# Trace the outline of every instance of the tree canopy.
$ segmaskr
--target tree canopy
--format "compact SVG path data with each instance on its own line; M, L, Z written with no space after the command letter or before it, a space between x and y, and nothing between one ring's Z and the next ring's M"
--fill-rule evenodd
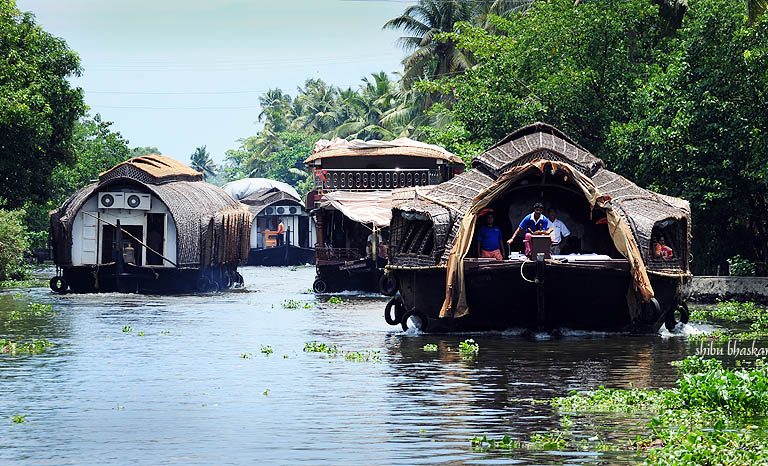
M82 89L72 87L68 78L80 75L79 56L67 47L64 41L46 32L38 26L30 13L21 13L12 0L0 2L0 54L3 58L0 62L0 144L3 154L0 158L0 198L4 199L9 207L17 207L29 201L46 201L54 181L50 175L57 165L72 162L76 156L71 142L76 120L85 112Z

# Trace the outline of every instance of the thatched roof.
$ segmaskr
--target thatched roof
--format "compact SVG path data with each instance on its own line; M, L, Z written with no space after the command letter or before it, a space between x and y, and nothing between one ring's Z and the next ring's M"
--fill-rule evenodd
M311 156L304 161L306 165L316 160L334 157L343 157L358 156L362 157L377 156L405 156L440 159L456 164L463 164L462 159L439 146L424 143L407 138L400 138L390 141L373 140L367 141L357 140L349 141L338 138L331 140L321 140L317 142Z
M57 265L67 265L71 263L72 225L77 214L86 201L99 192L121 187L133 187L152 193L166 205L172 215L177 231L177 263L179 267L194 267L237 262L247 257L251 218L246 207L233 199L219 187L202 181L192 174L199 174L175 161L161 156L147 156L129 160L103 173L99 182L82 188L63 203L61 207L51 213L51 226Z
M497 177L511 166L520 164L541 157L538 153L545 150L549 152L548 159L567 162L589 176L593 175L598 169L604 166L603 161L590 153L556 128L547 124L538 122L514 131L482 154L474 159L472 163L473 168L484 169L493 175Z
M203 174L191 168L172 158L158 154L152 154L143 156L132 158L100 174L99 179L100 182L105 182L111 179L120 178L129 178L146 183L157 184L172 181L203 181Z

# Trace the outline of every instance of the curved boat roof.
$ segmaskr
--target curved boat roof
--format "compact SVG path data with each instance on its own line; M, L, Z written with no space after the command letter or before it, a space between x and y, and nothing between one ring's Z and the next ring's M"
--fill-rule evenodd
M323 158L359 156L363 157L376 156L405 156L440 159L456 164L464 164L463 160L459 157L440 146L425 143L406 138L399 138L391 141L373 140L368 141L356 140L349 141L339 138L331 140L321 140L316 143L312 155L305 160L305 165Z
M158 154L151 154L132 158L115 166L99 175L99 182L102 183L111 179L118 178L130 178L148 184L160 184L171 181L203 181L203 174L182 163L170 157Z
M265 178L246 178L230 182L224 185L222 189L234 199L238 201L244 201L256 194L260 194L273 189L287 194L294 198L300 202L301 197L294 187L284 182Z

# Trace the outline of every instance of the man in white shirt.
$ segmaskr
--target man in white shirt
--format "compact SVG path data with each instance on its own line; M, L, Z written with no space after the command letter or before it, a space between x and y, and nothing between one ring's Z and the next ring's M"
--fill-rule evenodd
M550 223L550 227L552 231L550 235L552 240L551 249L552 254L559 255L565 242L571 233L565 224L561 220L557 219L557 210L551 207L548 211L548 216Z

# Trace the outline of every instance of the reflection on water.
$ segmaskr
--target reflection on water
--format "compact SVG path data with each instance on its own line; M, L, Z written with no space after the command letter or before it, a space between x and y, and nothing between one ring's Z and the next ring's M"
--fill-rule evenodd
M455 350L466 335L409 335L383 322L384 298L343 296L343 304L332 304L307 292L315 275L313 268L243 268L248 290L207 296L73 295L57 296L42 288L15 296L13 289L0 295L0 336L17 335L47 337L55 346L41 356L0 356L0 463L39 464L319 464L467 464L632 464L638 461L635 453L514 452L506 454L472 452L468 438L477 435L528 437L532 433L560 427L560 419L540 400L602 385L613 387L655 387L671 385L677 376L669 362L686 356L695 346L679 335L663 337L569 333L558 339L524 339L515 332L471 334L481 347L476 357L464 358ZM598 433L588 417L574 419L576 435L606 437L639 429L643 421L618 417L599 420L607 429ZM308 341L328 342L348 351L381 350L382 363L360 363L302 350ZM51 303L56 315L8 323L7 311L29 300ZM286 301L311 302L311 308L286 309ZM27 415L27 423L15 424L9 420L14 413ZM437 343L439 352L424 352L424 344ZM272 346L274 354L264 355L260 346Z

